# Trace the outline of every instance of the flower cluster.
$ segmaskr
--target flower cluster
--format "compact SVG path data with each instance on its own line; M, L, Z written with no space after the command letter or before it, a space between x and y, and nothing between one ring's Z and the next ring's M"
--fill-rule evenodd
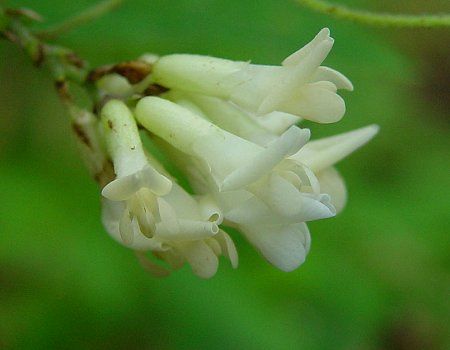
M136 251L140 259L150 271L157 275L167 275L167 269L143 255L148 251L175 269L188 262L196 275L207 279L216 273L220 254L226 256L235 268L238 263L237 251L230 236L222 230L221 225L235 228L273 265L284 271L292 271L303 263L310 247L310 235L306 222L334 216L345 206L346 187L333 165L370 140L378 131L374 125L336 136L310 141L310 130L296 125L303 119L324 123L336 122L344 115L345 107L343 99L336 93L337 89L353 90L350 81L337 71L321 65L333 45L328 29L323 29L310 43L285 59L281 66L266 66L202 56L179 54L151 58L152 70L141 83L134 85L110 76L104 77L100 88L107 92L114 91L115 97L105 104L101 112L101 132L109 156L113 162L116 178L103 188L103 222L110 235L119 242ZM164 168L154 155L144 148L137 125L148 131L153 145L164 157L178 168L188 180L191 191L186 191ZM163 87L157 97L138 94L150 85ZM122 101L128 97L128 104Z

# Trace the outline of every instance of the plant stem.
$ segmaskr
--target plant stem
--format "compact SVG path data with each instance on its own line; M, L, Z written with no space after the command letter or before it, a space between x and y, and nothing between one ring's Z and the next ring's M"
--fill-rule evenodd
M341 5L337 5L321 0L295 0L300 4L311 9L334 17L367 25L382 26L411 27L421 28L432 27L450 27L450 14L426 15L410 15L398 14L400 15L391 14L375 13L368 11L352 9Z
M64 33L69 31L76 27L77 27L94 20L106 13L111 11L123 3L126 0L105 0L99 3L98 3L78 14L66 20L36 34L43 39L52 39L59 36Z

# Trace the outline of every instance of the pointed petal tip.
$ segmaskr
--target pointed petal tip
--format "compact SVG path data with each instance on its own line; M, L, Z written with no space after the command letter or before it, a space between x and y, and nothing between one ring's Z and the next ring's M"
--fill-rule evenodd
M354 87L352 83L347 77L342 74L340 74L341 78L340 82L340 86L337 86L338 89L343 89L351 92L354 91Z
M371 128L373 133L374 133L374 135L378 133L380 129L380 126L376 124L372 124L368 126L367 127L367 128Z
M309 142L296 156L299 160L306 164L316 173L317 173L335 164L349 155L370 141L377 133L379 129L379 125L373 124L368 126L340 134L333 136L320 139ZM307 152L302 154L302 150Z
M347 83L343 89L350 91L354 91L354 87L351 81L347 79L346 83Z
M319 38L323 40L324 39L328 38L330 35L330 29L327 27L323 27L325 28L322 28L316 36L316 38L318 38L319 40Z
M369 141L378 133L380 129L379 125L375 124L370 124L372 125L369 125L353 131L356 138L357 136L361 141L361 146Z

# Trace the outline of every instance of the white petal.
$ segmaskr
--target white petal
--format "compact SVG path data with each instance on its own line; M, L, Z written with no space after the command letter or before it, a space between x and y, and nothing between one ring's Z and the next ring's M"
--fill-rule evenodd
M102 195L110 200L117 201L129 199L133 195L142 188L148 188L155 194L160 196L169 192L172 186L172 181L158 172L152 166L147 166L140 170L127 176L115 179L104 187L102 191Z
M136 218L141 233L148 237L152 237L154 233L155 229L156 218L158 214L156 206L156 197L147 189L140 189L136 194L136 195L127 200L127 208L132 218Z
M204 95L196 94L184 94L184 97L194 102L198 109L200 108L205 117L221 128L231 133L248 140L263 134L267 133L267 130L256 120L236 106L228 101L221 99ZM178 99L176 102L179 103Z
M273 86L271 91L262 102L257 111L258 114L265 114L275 110L277 110L293 114L299 114L286 109L285 105L291 100L298 97L294 96L295 92L300 89L304 90L304 84L309 81L309 77L314 74L315 71L320 65L332 48L333 42L331 39L320 42L311 54L307 55L298 65L290 67L283 67L284 71L280 75L273 83Z
M298 153L290 158L296 159L306 164L316 173L333 165L350 154L373 138L380 128L376 125L369 125L369 126L349 132L309 142Z
M297 160L295 160L290 157L283 162L278 165L276 169L280 175L288 180L298 188L301 192L319 194L320 192L320 186L318 181L315 175L312 170ZM292 173L295 177L293 179Z
M293 126L267 146L267 148L257 154L245 165L237 169L224 179L221 189L223 191L235 190L250 184L269 172L274 167L284 159L290 155L297 152L309 139L310 133L308 129L303 129Z
M353 92L353 86L350 80L341 73L335 70L324 66L320 66L315 72L311 79L312 82L323 81L329 81L333 83L338 89L345 89Z
M269 113L272 110L266 111L268 112L259 111L263 102L273 91L275 89L286 91L283 78L288 76L285 68L280 66L258 65L248 65L243 70L232 75L226 80L241 80L235 86L229 98L232 102L246 110L261 114ZM273 107L267 105L272 101L268 101L266 104L269 109Z
M305 84L298 88L296 94L290 99L285 102L280 109L281 111L297 115L305 119L322 123L330 123L338 121L342 118L345 112L345 102L340 96L335 93L335 85L329 82L322 81L318 82Z
M277 174L273 172L268 179L267 183L261 185L256 188L254 193L272 210L277 214L286 217L294 216L304 209L303 206L304 202L302 193L292 184ZM252 191L252 188L248 189Z
M205 239L213 236L219 232L219 228L218 225L212 222L208 222L191 220L185 220L181 219L177 221L177 229L170 228L170 226L166 226L166 222L158 223L157 228L156 235L161 239L165 241L179 241L196 240Z
M108 152L114 164L114 170L118 178L132 174L142 169L147 163L134 117L130 110L125 103L119 100L109 100L101 110L102 130Z
M153 67L153 71L152 76L154 81L166 87L192 92L202 93L219 97L226 97L229 89L232 87L223 84L223 80L235 72L239 71L249 63L245 62L239 62L218 58L205 56L184 54L175 54L164 56L157 60Z
M173 235L177 235L181 232L181 228L178 221L177 214L174 209L166 200L162 198L157 198L158 203L159 213L161 222L157 224L156 230L158 235L162 235L164 237L166 232L167 232Z
M347 199L347 192L345 184L342 178L336 169L329 167L322 171L317 174L317 177L320 183L321 191L328 194L330 197L331 202L336 209L336 213L341 212L345 206Z
M235 207L225 213L225 223L232 226L241 225L264 225L262 224L272 225L291 224L327 218L334 216L336 211L330 202L329 195L323 194L315 198L310 197L304 194L300 196L302 201L298 207L294 208L295 214L288 216L284 216L277 213L262 200L257 197L254 197L238 206Z
M292 114L276 111L275 111L268 114L260 116L254 117L260 124L273 133L279 135L286 131L288 128L297 123L302 119L297 116Z
M304 230L298 225L271 226L242 227L241 231L247 238L262 254L269 262L281 270L286 272L293 271L302 264L305 260L307 252L303 243L306 242Z
M219 243L221 247L223 255L227 257L230 261L233 268L237 268L238 264L238 254L235 246L234 243L227 233L221 230L219 234L218 234L214 237Z
M182 244L178 245L178 248L189 263L192 267L192 271L197 275L202 278L209 278L215 275L218 267L218 259L211 248L205 242L201 241L196 241L194 242L186 242Z
M324 194L317 194L300 192L298 188L277 173L272 173L265 183L257 183L249 187L248 190L254 193L260 199L264 202L267 207L277 216L281 216L290 220L304 221L308 221L326 218L335 215L334 207L330 205L328 196ZM243 212L251 211L251 205L245 204L248 208L242 208ZM272 217L271 213L267 213L265 216ZM252 212L253 216L248 214L252 218L256 212ZM255 206L259 208L259 204ZM261 209L258 209L258 213ZM265 218L260 219L265 220Z
M133 231L133 238L131 244L128 245L123 242L119 228L119 222L124 210L126 210L126 205L122 202L116 202L104 199L102 201L102 222L105 228L111 237L118 242L132 249L139 251L164 251L169 248L166 244L154 238L148 238L140 232L136 219L130 225Z
M231 134L223 130L223 134L201 137L193 145L194 155L205 161L211 169L212 175L220 182L235 169L245 165L259 152L263 151L264 148L237 136Z
M227 225L236 226L232 224L257 224L264 218L269 217L270 222L272 222L272 219L275 215L271 212L269 207L261 200L257 197L253 196L251 198L241 202L240 204L235 205L228 211L224 214L225 224Z
M125 245L130 246L133 242L134 238L134 234L133 221L135 221L135 225L137 223L136 220L131 220L128 210L125 210L119 222L119 230L120 236L124 244Z
M323 28L315 37L313 40L294 53L287 57L282 63L283 66L291 66L299 64L300 62L316 48L318 44L325 40L325 41L330 40L334 40L329 37L331 31L327 28Z
M101 204L102 209L101 213L101 217L102 223L109 234L116 240L121 241L119 230L119 222L122 216L124 211L126 210L126 206L124 202L116 202L110 201L106 199L102 199Z
M214 239L215 237L213 238L205 239L204 242L208 244L208 245L212 250L216 256L218 256L222 255L222 249L219 243Z
M166 202L170 203L170 205L176 213L176 218L195 219L193 220L201 219L201 215L199 209L198 203L193 197L177 184L173 182L172 190L166 195L162 197Z

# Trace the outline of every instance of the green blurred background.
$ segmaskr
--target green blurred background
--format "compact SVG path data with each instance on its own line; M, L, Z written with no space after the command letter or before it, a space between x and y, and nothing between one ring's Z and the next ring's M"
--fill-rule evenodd
M337 42L325 64L345 73L355 85L354 93L342 92L348 106L345 118L336 125L306 124L317 138L374 123L381 125L381 132L371 143L338 166L348 184L349 204L339 217L309 224L314 244L305 264L293 273L283 273L266 263L244 240L234 235L240 256L240 267L234 271L224 259L216 276L210 280L197 279L187 266L164 280L151 277L140 266L132 252L115 243L104 231L99 220L99 191L78 156L67 113L56 96L48 72L35 69L22 51L5 41L0 41L0 312L0 349L379 349L450 349L450 338L449 182L450 30L375 29L340 21L309 11L288 0L243 1L239 0L129 0L118 10L55 40L58 44L72 48L95 66L127 60L146 52L162 53L185 52L275 64L310 40L323 27L328 26ZM369 9L412 13L450 11L449 1L422 0L396 1L342 0L338 2ZM85 0L70 2L46 0L6 1L8 6L29 6L45 16L47 25L74 14L94 2Z

